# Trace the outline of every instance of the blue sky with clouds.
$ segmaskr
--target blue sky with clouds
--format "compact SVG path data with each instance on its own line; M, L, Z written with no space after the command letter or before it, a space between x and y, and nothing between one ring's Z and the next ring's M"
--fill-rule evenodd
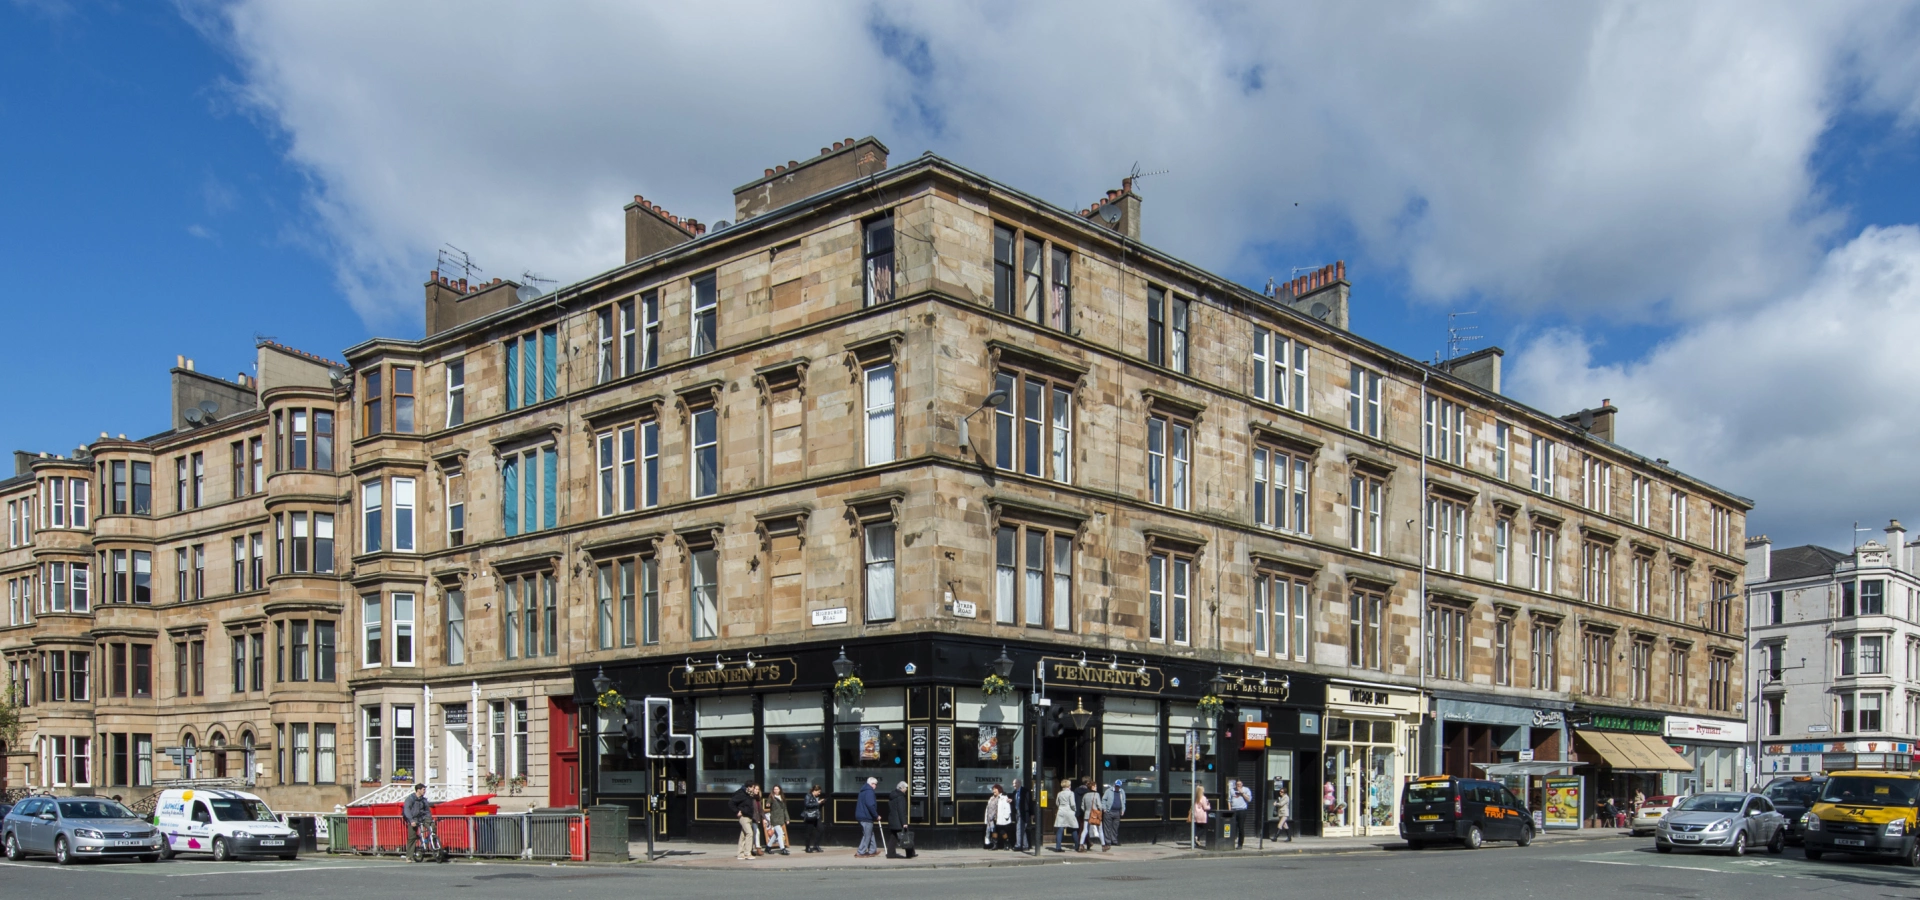
M708 222L729 215L731 186L840 137L876 134L902 159L930 150L1060 204L1080 208L1138 165L1165 172L1143 181L1148 241L1255 287L1296 267L1346 259L1355 288L1354 330L1420 359L1443 349L1449 309L1509 351L1509 394L1563 412L1609 397L1622 407L1623 441L1758 500L1750 531L1844 546L1851 521L1920 516L1920 421L1906 411L1920 363L1906 348L1920 335L1920 90L1920 8L1912 4L1373 4L969 3L818 6L576 4L557 9L489 2L113 5L2 1L0 261L10 275L14 384L0 421L3 448L65 452L104 431L140 436L166 427L166 370L179 353L226 377L249 368L257 335L330 356L371 335L417 336L421 282L443 242L471 249L488 275L580 278L619 262L619 207L635 192Z

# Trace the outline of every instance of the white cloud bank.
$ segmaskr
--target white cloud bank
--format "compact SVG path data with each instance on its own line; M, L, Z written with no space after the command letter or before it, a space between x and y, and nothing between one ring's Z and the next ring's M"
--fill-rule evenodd
M1910 233L1872 231L1827 256L1846 218L1823 198L1810 162L1823 133L1845 112L1920 124L1920 6L1885 3L1698 2L1694 3L1215 3L573 3L179 0L241 66L237 95L285 138L289 159L310 177L314 224L346 292L371 327L395 332L420 319L419 285L442 242L470 250L491 276L583 277L620 262L620 208L634 192L706 221L731 217L730 188L841 137L877 134L904 160L926 149L1076 209L1111 186L1134 164L1172 171L1146 180L1149 241L1215 270L1249 270L1271 248L1338 241L1364 266L1402 271L1415 297L1437 301L1471 296L1512 311L1643 321L1681 330L1648 358L1619 369L1585 367L1578 336L1555 335L1515 355L1518 392L1550 409L1577 408L1609 395L1625 405L1628 440L1797 515L1877 499L1841 461L1875 457L1887 470L1920 471L1897 411L1901 354L1863 354L1847 333L1880 347L1920 333L1874 272L1908 272Z
M1630 363L1593 366L1587 345L1577 333L1546 333L1514 355L1511 392L1551 410L1580 409L1609 397L1622 410L1615 423L1618 441L1642 453L1670 459L1681 469L1761 501L1749 532L1774 531L1777 539L1847 544L1846 523L1856 519L1872 525L1911 509L1920 495L1920 416L1914 415L1913 389L1920 379L1920 227L1870 228L1829 255L1804 289L1743 313L1723 315L1690 327Z

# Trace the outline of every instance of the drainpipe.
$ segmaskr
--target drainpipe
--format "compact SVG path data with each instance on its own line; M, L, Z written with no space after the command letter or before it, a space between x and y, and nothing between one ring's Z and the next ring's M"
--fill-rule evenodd
M416 719L418 757L416 761L415 783L429 784L429 794L432 793L431 764L433 740L432 717L432 689L430 685L422 685L423 698L421 713Z
M1428 401L1427 386L1430 370L1423 367L1419 403L1416 414L1420 427L1418 442L1420 453L1420 476L1417 500L1419 505L1418 527L1416 534L1420 556L1418 605L1421 625L1419 637L1422 659L1418 668L1420 689L1424 694L1426 669L1431 663L1431 652L1426 643L1430 627L1427 597L1429 558L1427 535L1429 508L1427 463L1429 434L1426 423ZM1435 733L1427 745L1438 748L1441 739L1441 720L1435 715L1432 720ZM1412 765L1427 774L1421 760L1415 759Z

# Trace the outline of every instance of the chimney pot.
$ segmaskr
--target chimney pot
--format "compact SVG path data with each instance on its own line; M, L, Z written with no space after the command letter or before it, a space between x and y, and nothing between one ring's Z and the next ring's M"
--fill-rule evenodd
M429 281L437 281L439 276L438 270L431 270Z
M176 368L185 368L185 358L183 354L176 354Z
M799 161L795 160L790 160L787 164L788 167L791 168L797 167Z
M1344 266L1344 261L1337 261L1336 266L1336 271L1340 280L1345 280L1346 276Z
M819 155L823 156L828 154L830 152L830 148L826 147L821 147Z
M843 148L843 142L839 141L835 141L832 146L835 151L839 150Z
M765 176L771 176L775 173L775 169L771 168L767 168L765 171Z
M122 440L126 440L126 435L123 433L118 434L118 439Z
M192 371L194 370L194 360L190 358L186 359L186 366L187 370Z
M849 146L853 145L855 142L855 138L849 137L845 139L844 143Z

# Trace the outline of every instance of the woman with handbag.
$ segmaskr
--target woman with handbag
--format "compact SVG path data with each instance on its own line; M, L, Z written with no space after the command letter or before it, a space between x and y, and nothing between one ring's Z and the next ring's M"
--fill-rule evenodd
M1192 801L1189 810L1188 821L1195 826L1194 832L1196 845L1199 841L1198 834L1205 831L1204 827L1208 822L1208 815L1211 810L1211 806L1202 787L1195 785Z
M789 831L790 813L782 786L774 785L771 789L771 795L768 801L766 828L768 837L767 846L770 853L776 851L782 855L790 855Z
M1007 848L1012 819L1011 802L1001 786L994 783L987 802L985 818L986 834L985 845L988 850L1002 850Z
M823 840L825 813L827 802L821 786L817 783L812 785L803 802L803 821L808 827L808 842L804 852L810 853L823 852L821 845Z
M1103 852L1107 852L1109 847L1105 844L1103 822L1106 811L1101 793L1089 778L1087 784L1088 789L1081 797L1082 827L1077 850L1084 852L1090 850L1091 843L1100 842Z

